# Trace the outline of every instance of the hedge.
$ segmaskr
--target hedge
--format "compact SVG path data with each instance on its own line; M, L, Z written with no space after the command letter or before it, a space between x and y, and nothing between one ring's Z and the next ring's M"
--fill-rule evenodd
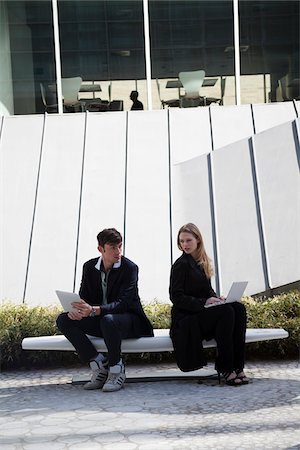
M18 368L27 368L48 367L78 364L78 357L72 352L44 351L25 351L20 347L23 337L60 334L55 325L55 319L62 310L56 306L46 307L31 307L24 305L18 305L8 302L0 306L0 325L1 369ZM288 339L246 344L247 359L260 358L270 358L291 359L299 356L300 323L300 292L296 290L270 298L255 298L247 297L243 299L247 311L249 328L285 328L289 333ZM170 319L171 305L153 302L143 306L154 328L170 328ZM126 360L169 360L173 358L173 354L146 354L142 355L126 355ZM207 350L208 357L214 356L214 351Z

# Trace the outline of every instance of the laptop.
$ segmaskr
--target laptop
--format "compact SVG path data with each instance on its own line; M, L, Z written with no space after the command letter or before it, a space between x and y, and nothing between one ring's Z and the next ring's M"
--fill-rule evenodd
M215 306L226 303L230 303L235 302L240 300L245 290L248 283L248 281L242 281L238 282L233 282L227 296L225 301L219 300L221 301L213 304L205 305L206 308L213 306Z
M71 303L76 302L81 302L81 299L79 295L75 293L57 290L56 289L56 293L65 312L68 312L74 310L74 309L71 304Z

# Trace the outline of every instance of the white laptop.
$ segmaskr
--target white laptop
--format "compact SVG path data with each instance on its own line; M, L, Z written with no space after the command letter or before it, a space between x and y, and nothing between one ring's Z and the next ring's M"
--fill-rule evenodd
M240 300L245 290L248 283L248 281L242 281L238 282L233 282L226 298L225 302L221 300L218 302L213 304L205 305L206 309L208 307L215 306L226 303L230 303L235 302Z
M76 302L80 302L81 300L78 294L64 291L56 290L56 293L65 312L68 312L74 310L74 309L71 304L71 303Z

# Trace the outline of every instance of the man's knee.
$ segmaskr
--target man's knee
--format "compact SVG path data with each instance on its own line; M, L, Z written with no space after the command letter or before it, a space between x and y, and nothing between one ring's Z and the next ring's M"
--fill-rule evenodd
M62 313L57 317L56 322L56 324L59 330L62 331L67 327L70 321L69 317L68 317L67 313Z
M101 327L108 328L110 328L116 326L115 320L113 315L111 314L106 314L108 315L103 316L100 321Z

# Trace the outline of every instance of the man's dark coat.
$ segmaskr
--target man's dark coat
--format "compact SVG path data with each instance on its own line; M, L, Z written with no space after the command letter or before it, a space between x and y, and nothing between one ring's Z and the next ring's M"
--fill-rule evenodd
M103 304L103 297L101 277L101 273L99 269L99 258L95 258L88 261L84 264L81 284L79 294L82 299L91 305L96 306L101 305L101 315L112 314L132 313L137 316L140 320L134 321L134 331L135 337L149 336L153 336L153 328L143 310L138 293L137 283L138 281L138 266L122 255L121 260L121 265L115 263L108 276L107 297L107 304Z

